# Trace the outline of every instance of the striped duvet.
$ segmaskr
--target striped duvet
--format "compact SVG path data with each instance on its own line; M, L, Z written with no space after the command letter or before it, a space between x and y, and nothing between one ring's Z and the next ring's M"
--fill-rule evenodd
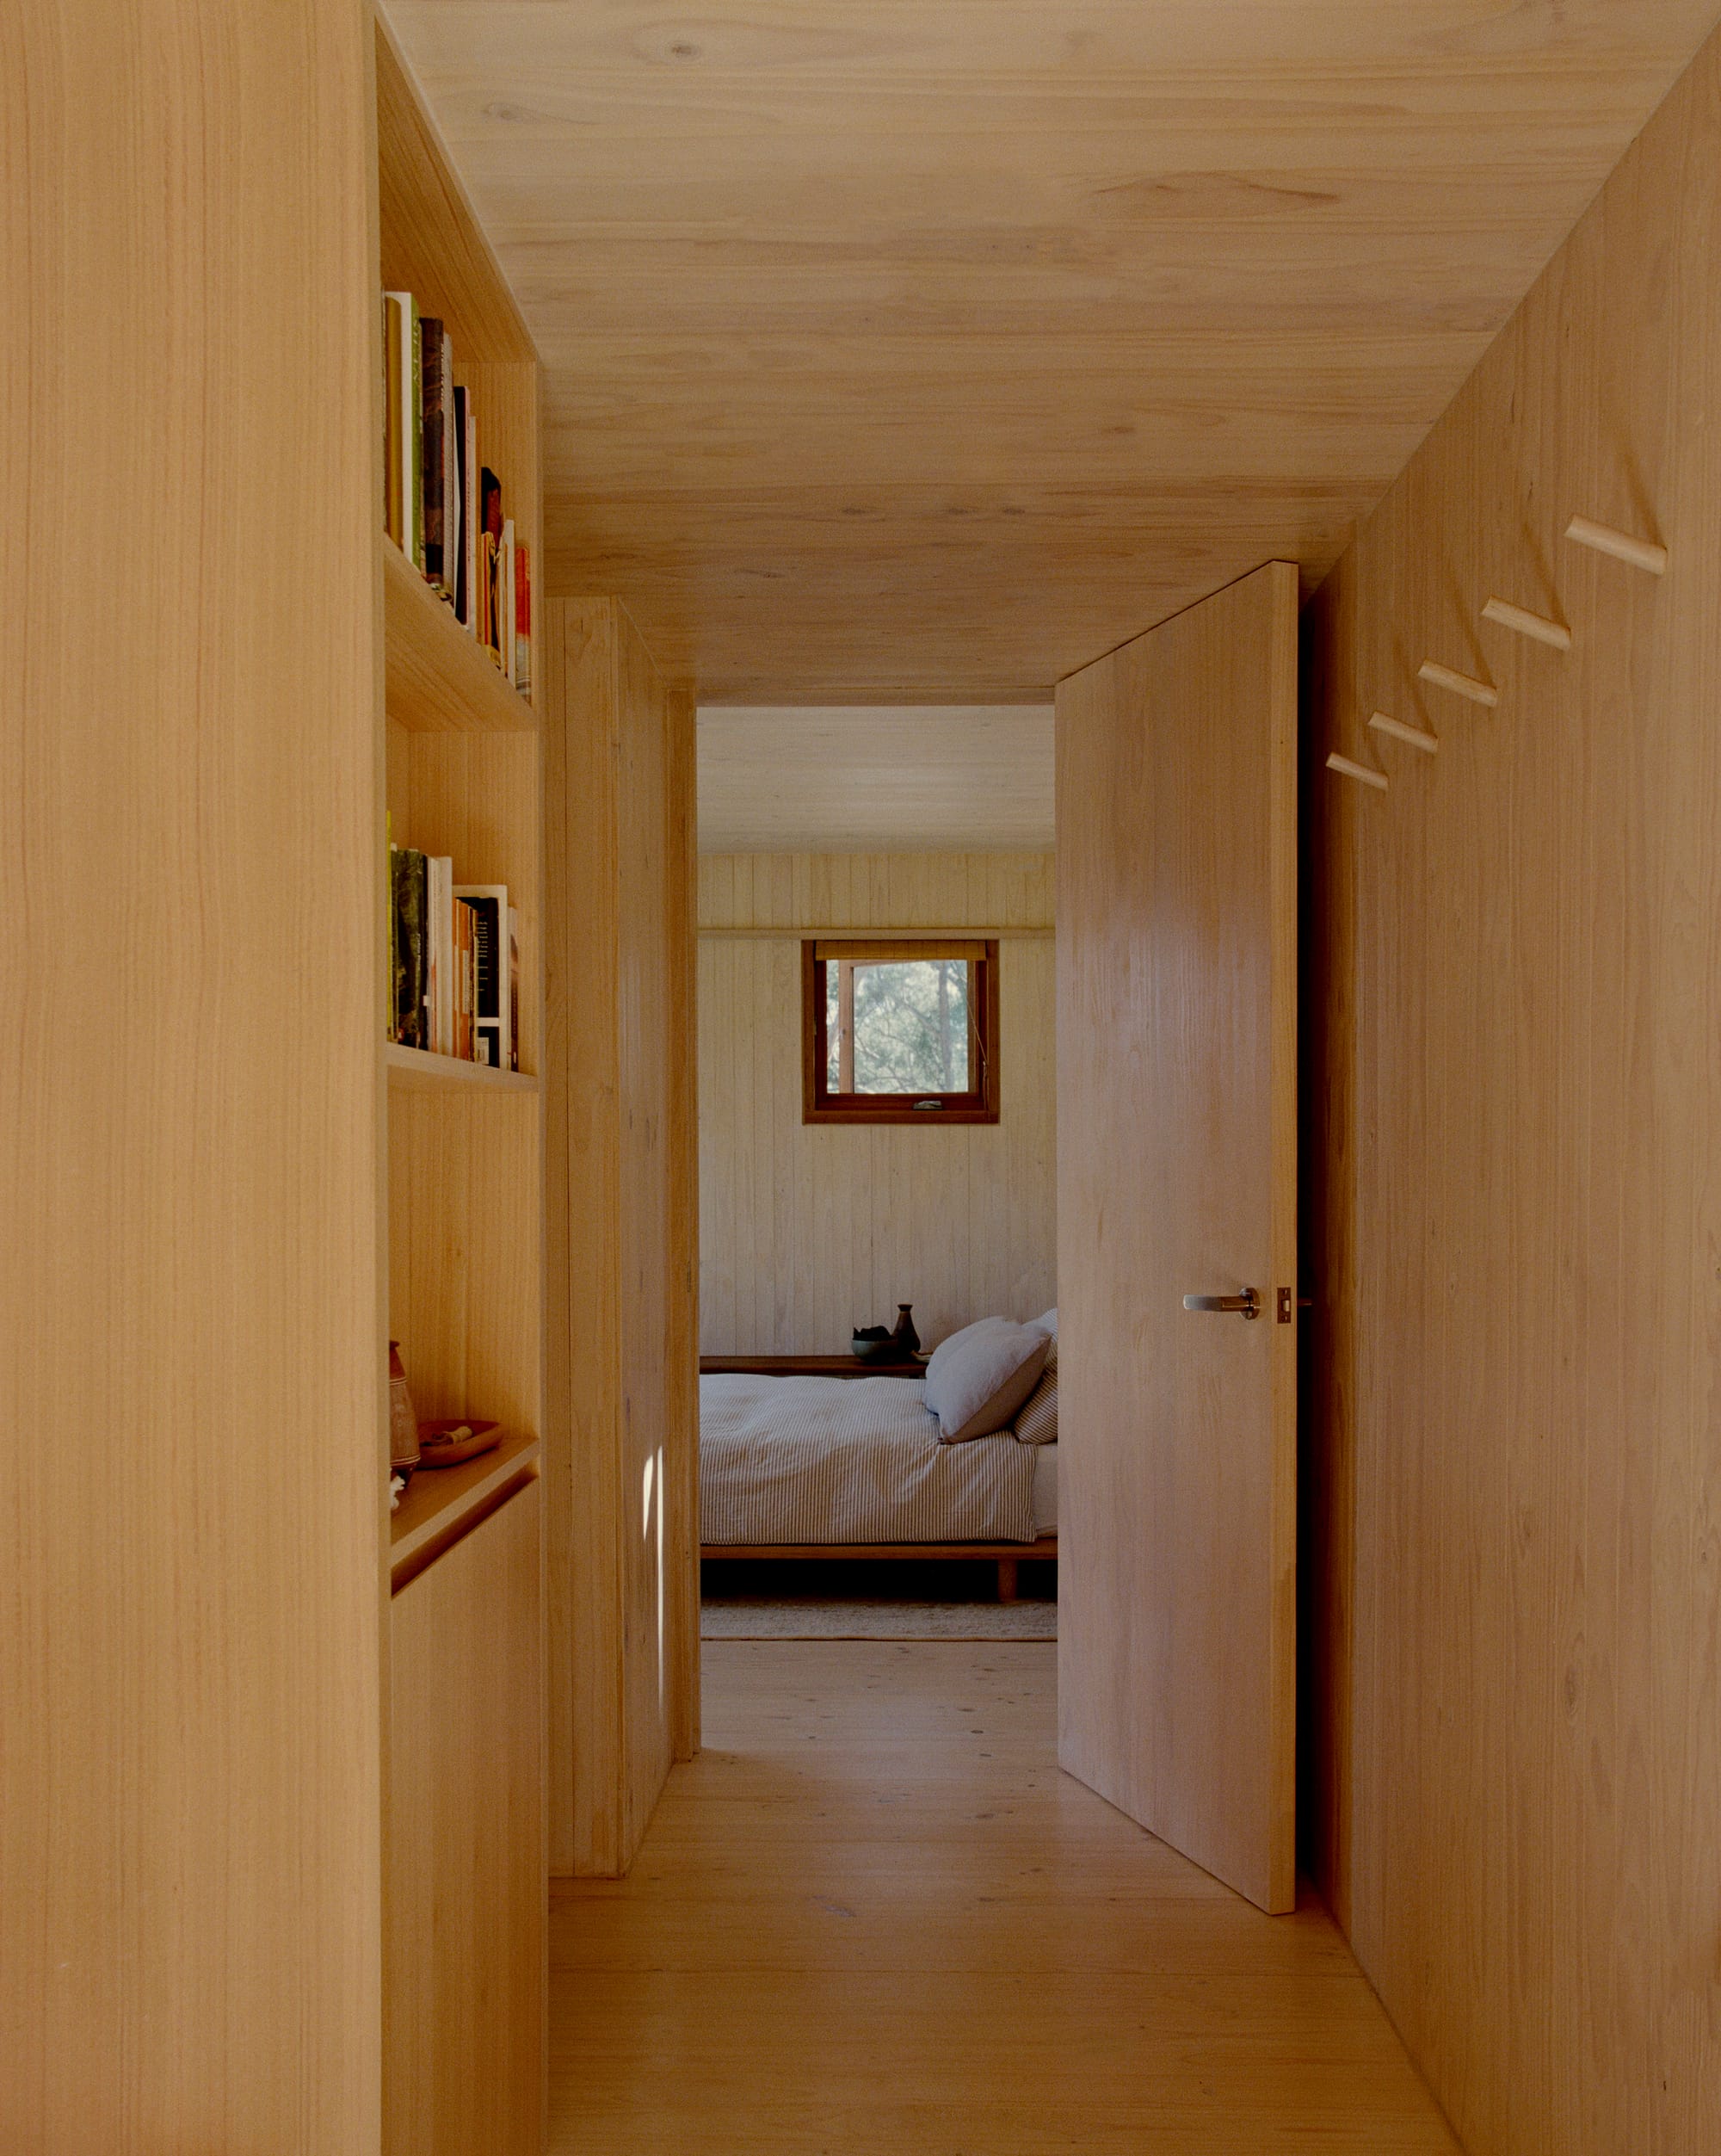
M936 1421L923 1405L923 1384L916 1380L722 1375L700 1377L701 1540L707 1544L813 1544L989 1540L1031 1541L1033 1537L1033 1491L1035 1450L1009 1434L949 1446L938 1442Z

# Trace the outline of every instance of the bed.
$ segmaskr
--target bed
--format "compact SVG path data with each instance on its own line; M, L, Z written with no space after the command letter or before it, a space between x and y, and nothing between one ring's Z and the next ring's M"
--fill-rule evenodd
M1021 1560L1056 1559L1057 1446L1021 1444L1010 1432L958 1444L941 1443L920 1381L898 1377L836 1377L732 1372L700 1376L701 1554L706 1560L982 1558L997 1566L1000 1599L1014 1598Z

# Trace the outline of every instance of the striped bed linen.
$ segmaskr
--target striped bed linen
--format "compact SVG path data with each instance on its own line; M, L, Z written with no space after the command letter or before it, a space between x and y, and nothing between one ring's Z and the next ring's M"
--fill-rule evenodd
M722 1374L700 1377L701 1541L709 1546L1033 1540L1035 1448L1021 1444L1009 1433L951 1446L939 1442L936 1421L924 1406L922 1381L885 1377L861 1379Z

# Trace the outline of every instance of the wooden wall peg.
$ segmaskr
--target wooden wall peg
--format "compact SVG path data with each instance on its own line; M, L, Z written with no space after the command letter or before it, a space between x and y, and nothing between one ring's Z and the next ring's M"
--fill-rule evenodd
M1566 528L1565 538L1659 576L1665 572L1669 559L1667 547L1632 536L1582 516L1573 516Z
M1491 596L1482 608L1482 617L1561 651L1570 651L1572 642L1571 632L1564 625Z
M1431 683L1447 689L1473 702L1491 708L1497 705L1499 693L1490 685L1433 660L1424 660L1419 670L1419 677Z
M1387 790L1389 781L1385 774L1354 762L1335 751L1326 758L1327 767L1335 772L1380 790Z
M1385 712L1376 711L1368 720L1370 727L1431 754L1438 751L1440 739L1433 733L1398 720Z

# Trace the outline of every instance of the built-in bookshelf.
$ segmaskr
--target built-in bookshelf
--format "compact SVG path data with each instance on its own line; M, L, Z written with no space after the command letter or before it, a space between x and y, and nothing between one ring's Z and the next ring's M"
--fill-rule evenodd
M386 2151L452 2147L447 2120L463 2120L458 2147L519 2156L541 2146L543 1932L541 1596L537 1473L544 1336L542 1245L540 744L534 689L517 687L387 529L387 384L379 368L376 431L387 831L378 830L379 923L400 899L386 848L452 861L456 904L464 886L504 886L517 941L517 1070L403 1044L392 927L377 1031L386 1110L388 1318L420 1418L496 1419L505 1431L501 1448L461 1467L420 1472L379 1540L385 1578L392 1573L385 1988ZM489 466L535 578L542 564L538 360L532 342L386 24L376 27L378 259L375 296L380 343L388 336L385 293L409 293L417 313L440 321ZM507 1832L465 1845L477 1817L507 1819ZM441 1900L448 1867L464 1876L454 1903Z

